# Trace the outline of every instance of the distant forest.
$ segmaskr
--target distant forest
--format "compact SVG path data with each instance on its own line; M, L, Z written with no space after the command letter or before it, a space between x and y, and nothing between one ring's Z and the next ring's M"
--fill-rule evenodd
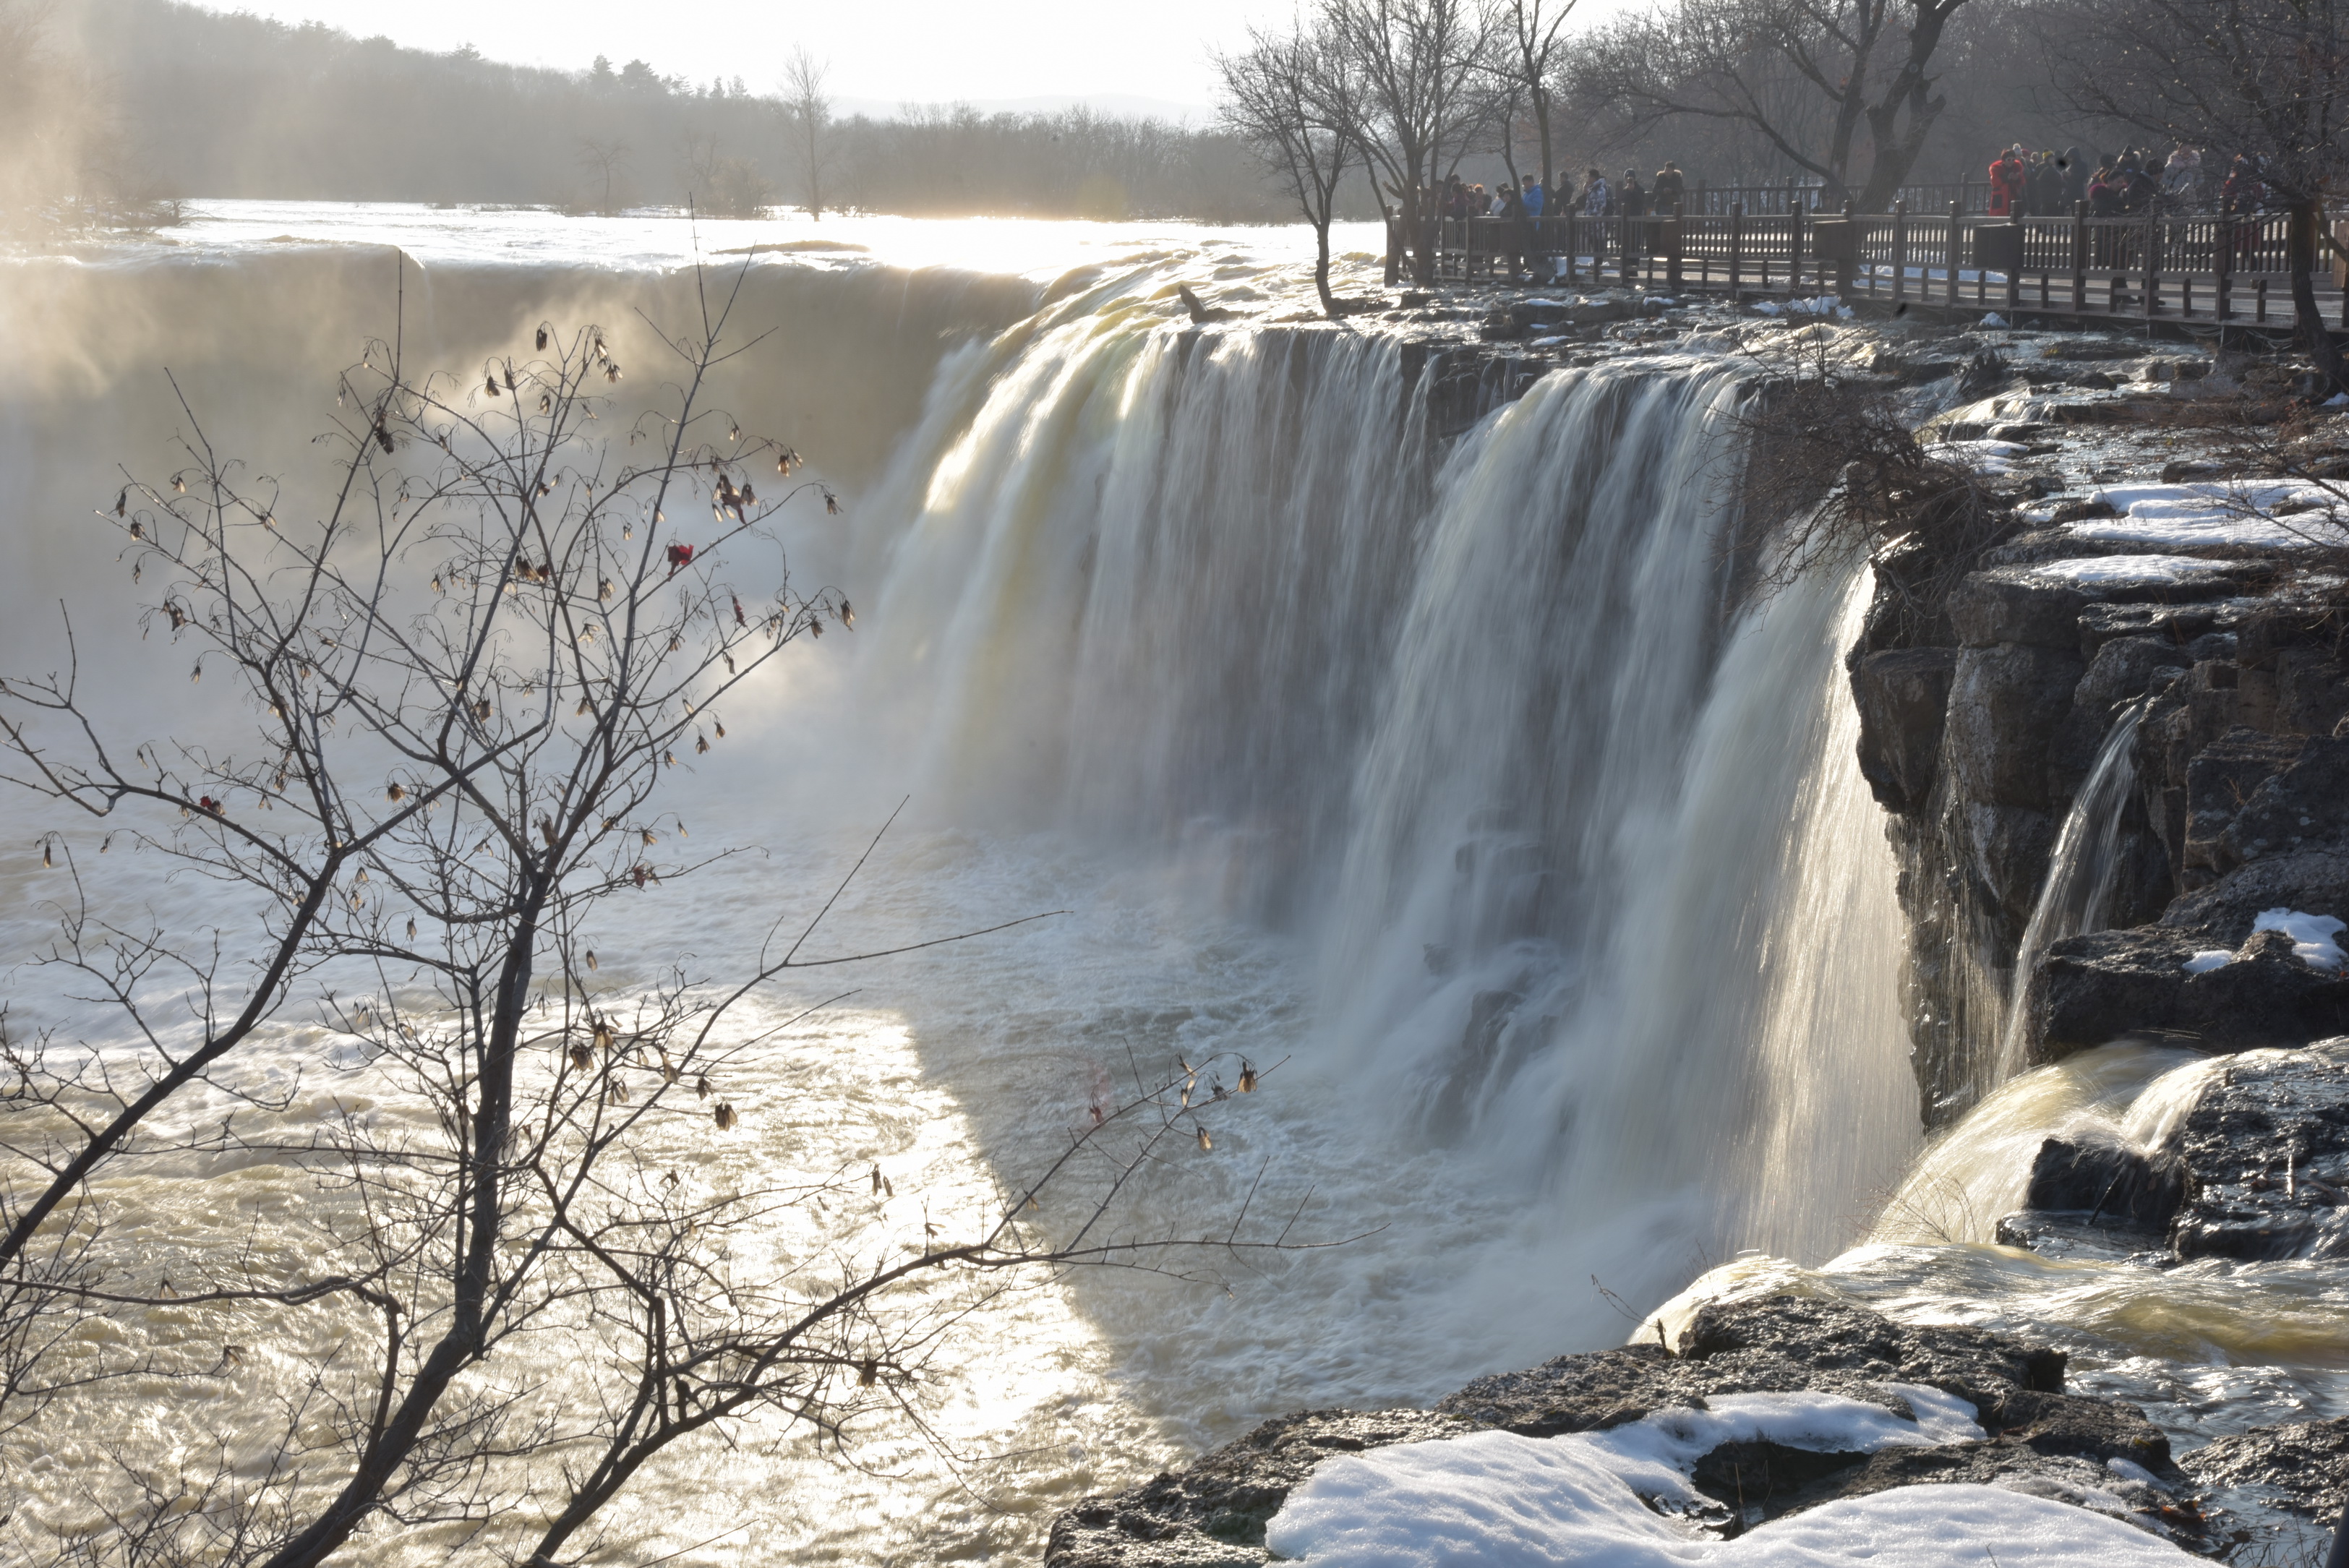
M704 208L730 212L807 201L809 150L802 107L740 79L692 84L631 61L578 73L495 64L469 50L432 55L314 24L296 26L158 0L71 0L49 15L47 47L74 54L97 99L115 107L114 175L155 197L233 197L548 204L583 210L698 201ZM990 114L951 106L908 109L903 119L832 118L819 108L816 170L823 205L917 215L994 214L1098 218L1183 217L1213 222L1290 221L1247 147L1226 130L1089 113Z

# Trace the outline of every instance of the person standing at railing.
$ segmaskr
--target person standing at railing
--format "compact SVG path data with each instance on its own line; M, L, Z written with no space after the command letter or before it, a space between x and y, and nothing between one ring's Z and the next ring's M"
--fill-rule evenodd
M1508 264L1508 281L1514 284L1524 278L1526 254L1531 249L1528 210L1518 187L1504 182L1499 189L1502 206L1501 245Z
M1623 227L1622 250L1627 272L1633 257L1644 253L1644 225L1642 222L1649 211L1648 194L1639 181L1635 170L1627 168L1613 192L1617 211L1628 221Z
M1986 215L1995 219L2011 219L2019 215L2027 195L2027 172L2022 146L2018 143L2002 151L1988 167L1990 189Z
M1676 162L1668 160L1651 180L1649 191L1651 209L1660 216L1671 216L1685 200L1686 181Z
M2089 184L2094 170L2092 162L2079 148L2074 146L2065 149L2057 160L2063 181L2061 211L2069 211L2074 204L2087 200Z
M2200 156L2199 150L2181 143L2175 148L2166 162L2160 181L2160 194L2165 209L2176 211L2194 211L2197 206L2200 176Z

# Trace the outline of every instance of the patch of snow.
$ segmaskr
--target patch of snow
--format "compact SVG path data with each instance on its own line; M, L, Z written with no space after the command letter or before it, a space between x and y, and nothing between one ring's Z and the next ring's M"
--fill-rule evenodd
M1491 1431L1327 1459L1269 1521L1265 1542L1276 1555L1326 1568L1979 1568L1983 1564L2098 1564L2100 1568L2180 1568L2199 1561L2163 1540L2097 1512L1996 1486L1926 1485L1839 1501L1723 1541L1697 1537L1644 1505L1588 1435L1540 1439Z
M2342 919L2279 907L2262 912L2256 917L2252 932L2279 931L2292 938L2296 956L2313 967L2338 971L2347 955L2335 940L2349 927Z
M1978 325L1984 328L2004 328L2009 325L2002 316L1995 313L1986 314Z
M2167 518L2088 519L2065 525L2066 536L2089 542L2170 549L2224 545L2284 551L2349 543L2349 530L2318 514L2299 514L2283 519L2246 518L2238 514L2209 512Z
M2293 940L2295 955L2313 968L2338 971L2349 957L2336 941L2349 926L2341 919L2279 907L2261 912L2256 918L2251 932L2280 931ZM2185 963L2184 971L2190 975L2212 972L2235 961L2235 952L2216 949L2198 951Z
M1572 343L1574 339L1569 336L1553 335L1528 340L1527 347L1540 347L1552 346Z
M2323 407L2331 407L2349 406L2349 392L2337 393L2324 402Z
M2001 474L2012 471L2011 460L2027 455L2028 449L2021 443L1987 439L1939 441L1926 443L1923 449L1927 456L1987 474Z
M1817 316L1839 316L1848 320L1856 315L1855 310L1841 304L1837 296L1822 295L1780 302L1764 300L1754 302L1752 308L1759 314L1773 316L1784 315L1805 315Z
M2098 588L2177 586L2211 572L2219 563L2195 557L2163 554L2130 554L2074 559L2039 563L2029 569L2034 577L2076 586Z

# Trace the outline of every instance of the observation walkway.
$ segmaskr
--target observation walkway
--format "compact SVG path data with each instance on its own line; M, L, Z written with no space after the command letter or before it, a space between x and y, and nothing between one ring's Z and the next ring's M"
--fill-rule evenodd
M1434 223L1438 281L1464 284L1506 281L1512 259L1521 258L1540 284L1619 284L1672 294L1707 292L1750 299L1837 296L1846 302L2001 312L2007 316L2261 326L2285 331L2292 323L2290 258L2316 246L2315 289L2327 320L2348 332L2349 220L2333 220L2328 235L2290 213L2157 213L2114 217L1990 217L1953 201L1947 211L1834 214L1790 208L1756 214L1733 202L1729 212L1595 218L1573 213L1528 221L1489 216Z

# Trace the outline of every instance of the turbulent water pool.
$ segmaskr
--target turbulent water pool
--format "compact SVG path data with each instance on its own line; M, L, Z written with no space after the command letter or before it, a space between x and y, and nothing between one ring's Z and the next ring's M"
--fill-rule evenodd
M2050 1263L1989 1243L2038 1137L2084 1119L2126 1121L2180 1059L2127 1048L2022 1078L1922 1152L1903 1018L1895 866L1858 769L1840 660L1862 604L1857 579L1738 607L1723 588L1741 361L1717 346L1557 372L1452 442L1431 438L1394 336L1317 325L1190 325L1174 285L1271 319L1309 304L1309 235L1282 230L840 219L788 225L222 202L164 242L5 263L0 315L15 364L0 402L0 480L15 559L0 584L0 666L55 667L61 599L130 737L225 724L162 637L141 637L129 574L90 514L191 430L166 367L214 441L300 489L341 367L398 328L406 353L469 376L543 321L603 324L632 373L612 428L658 393L657 323L690 310L697 253L764 342L728 370L721 399L743 427L791 441L843 502L784 524L793 573L856 601L855 632L796 647L675 798L697 839L756 853L649 894L605 950L613 985L644 984L678 953L739 962L778 918L812 913L880 821L912 803L822 929L833 952L892 946L1054 910L1051 919L767 997L767 1020L854 991L789 1028L737 1089L744 1136L694 1158L730 1182L876 1163L893 1181L875 1226L978 1202L1082 1123L1104 1080L1224 1053L1279 1068L1150 1199L1171 1224L1278 1204L1336 1248L1278 1255L1206 1281L1087 1272L1018 1292L957 1342L929 1408L937 1440L881 1423L842 1454L781 1426L665 1455L614 1519L614 1560L724 1563L1033 1559L1053 1510L1296 1407L1426 1402L1479 1373L1625 1339L1688 1286L1838 1293L1903 1316L2056 1334L2088 1387L2129 1394L2182 1439L2342 1406L2339 1273L2299 1264L2167 1273ZM96 1526L113 1470L185 1463L221 1420L165 1384L132 1382L0 1445L20 1539ZM199 1276L212 1255L335 1201L294 1166L186 1157L110 1178L102 1193L140 1267ZM99 897L190 932L238 929L217 892L2 798L5 954L37 952L57 897L35 838L63 830ZM305 1017L254 1048L247 1070L298 1087L292 1119L367 1099L367 1072ZM265 1401L360 1324L322 1307L254 1325L235 1391ZM11 1028L90 1024L49 971L10 975ZM221 1336L206 1312L152 1308L119 1326L134 1347ZM455 1538L423 1529L369 1557L437 1562ZM529 1350L559 1380L565 1346Z

